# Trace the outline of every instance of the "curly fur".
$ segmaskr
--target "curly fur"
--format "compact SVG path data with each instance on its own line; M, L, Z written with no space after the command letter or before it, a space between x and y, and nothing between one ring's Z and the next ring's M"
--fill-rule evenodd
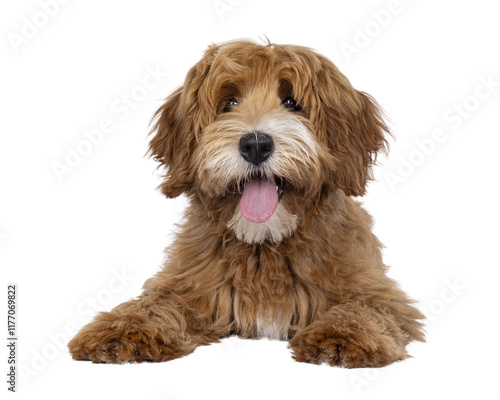
M167 252L166 262L160 272L145 283L143 293L137 298L99 315L81 330L68 346L74 359L114 363L170 360L191 353L197 346L212 343L230 335L246 338L268 337L287 340L296 361L353 367L379 367L407 357L405 346L413 340L424 340L420 313L392 279L387 277L381 254L381 244L371 231L372 219L352 196L364 195L376 154L385 149L388 131L378 106L370 96L356 90L329 60L309 48L287 45L260 45L246 40L209 46L204 56L188 73L184 85L173 93L156 113L150 149L152 155L167 171L160 189L169 198L185 193L190 200L182 229ZM265 224L252 224L239 215L240 185L253 174L282 179L286 183L278 212ZM256 130L268 132L274 140L276 149L271 158L259 168L248 164L238 155L238 142L242 135ZM281 102L291 95L301 107L297 113L284 109ZM228 98L238 98L238 106L229 112L222 112Z

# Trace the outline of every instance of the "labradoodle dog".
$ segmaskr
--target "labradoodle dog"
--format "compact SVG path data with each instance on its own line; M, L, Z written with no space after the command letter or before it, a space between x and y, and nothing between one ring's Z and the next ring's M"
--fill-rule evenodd
M200 61L190 69L183 85L169 96L155 115L150 152L166 171L160 190L170 199L185 193L189 200L182 229L168 250L163 268L144 284L144 291L139 297L100 314L70 341L69 348L74 359L100 363L161 362L187 355L196 348L232 335L248 338L264 337L287 340L296 361L352 367L380 367L408 357L405 346L413 340L423 341L422 315L386 272L381 255L381 244L371 231L372 219L352 196L363 196L378 152L386 149L385 135L389 133L378 106L372 97L353 88L347 79L327 58L308 48L291 45L257 44L250 41L235 41L209 47Z

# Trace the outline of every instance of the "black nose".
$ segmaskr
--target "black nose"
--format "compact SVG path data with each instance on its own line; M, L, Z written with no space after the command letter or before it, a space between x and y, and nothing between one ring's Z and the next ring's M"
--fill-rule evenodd
M262 133L257 132L255 133L250 133L243 136L240 140L239 148L242 156L245 160L254 164L254 165L258 165L268 159L272 153L274 149L274 144L272 139L269 135Z

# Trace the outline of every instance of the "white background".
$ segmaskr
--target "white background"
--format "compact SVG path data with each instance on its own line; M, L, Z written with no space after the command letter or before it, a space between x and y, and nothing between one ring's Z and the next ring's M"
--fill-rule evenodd
M218 1L69 1L65 4L33 0L1 3L1 40L0 251L2 302L6 302L6 283L18 283L18 398L230 399L278 398L375 399L500 398L497 380L498 341L499 215L498 172L500 84L500 27L496 1L283 1L222 0ZM98 310L107 310L139 293L143 282L157 271L185 203L183 199L167 200L155 189L160 182L155 163L145 157L149 119L164 99L178 85L209 43L241 38L259 39L267 35L272 42L311 46L332 59L358 89L371 93L385 109L396 137L389 156L376 171L376 178L363 202L376 221L375 232L386 246L384 256L392 275L428 315L427 342L408 346L414 358L377 370L351 370L295 363L284 342L231 340L198 349L191 355L168 363L116 366L72 361L65 347L67 340ZM107 123L114 128L98 143L89 147L84 133ZM53 165L66 164L70 153L77 149L86 154L58 179ZM1 390L6 393L7 354L2 344ZM123 106L124 95L132 98L131 106ZM6 343L6 325L2 325L2 343ZM153 80L150 70L159 71Z

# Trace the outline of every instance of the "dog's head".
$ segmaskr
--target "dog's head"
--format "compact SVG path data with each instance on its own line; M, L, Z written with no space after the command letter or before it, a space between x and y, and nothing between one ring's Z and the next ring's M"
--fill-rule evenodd
M384 134L388 132L377 105L370 96L353 88L345 76L326 58L308 48L289 45L260 45L250 41L236 41L209 47L204 56L188 73L184 85L169 96L157 113L150 148L152 155L168 170L160 189L168 197L175 197L183 193L197 196L214 217L234 231L239 240L248 242L279 241L293 232L324 191L341 189L348 195L363 196L377 152L385 148Z

